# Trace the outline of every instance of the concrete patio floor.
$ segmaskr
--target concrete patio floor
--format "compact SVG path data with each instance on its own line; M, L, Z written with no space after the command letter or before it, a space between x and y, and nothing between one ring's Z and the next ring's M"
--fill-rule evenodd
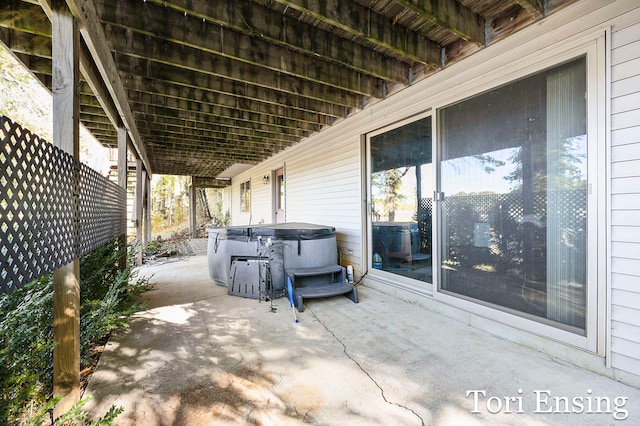
M213 284L208 277L206 256L194 256L139 269L142 275L152 275L153 290L143 295L150 309L134 315L130 329L112 336L84 395L94 397L87 406L93 415L102 415L114 404L126 410L117 419L119 425L236 425L243 424L294 425L307 424L330 425L575 425L640 424L640 390L566 363L434 313L417 305L360 285L358 305L344 297L310 300L297 323L285 297L269 303L226 295L226 289ZM564 399L556 408L556 397L567 397L569 413L565 413Z

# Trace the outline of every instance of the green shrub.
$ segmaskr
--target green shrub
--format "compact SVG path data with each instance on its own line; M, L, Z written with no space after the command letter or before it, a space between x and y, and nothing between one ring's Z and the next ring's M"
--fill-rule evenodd
M100 418L93 420L87 420L88 412L82 411L82 407L92 398L84 398L75 404L64 414L54 421L54 425L75 426L81 425L86 426L118 426L114 419L125 410L121 407L112 406L105 415ZM52 398L44 405L40 409L38 413L29 419L28 426L40 426L45 423L45 419L53 409L55 405L59 402L60 398Z
M148 278L138 278L136 273L130 265L134 265L134 250L130 247L121 248L117 242L112 242L88 254L81 259L80 266L81 286L80 293L81 300L80 323L81 345L81 363L89 363L91 359L90 349L92 345L99 342L114 330L128 327L127 318L134 313L144 309L143 305L136 303L135 297L148 289ZM121 269L121 258L126 255L129 267Z
M51 276L47 275L27 284L7 295L0 295L0 424L20 424L51 406L53 371L53 285ZM80 292L81 296L80 321L81 369L91 362L90 348L105 339L112 331L127 326L127 317L145 307L135 302L135 296L148 289L148 280L137 277L131 266L121 269L122 257L125 253L130 260L126 265L133 265L133 250L121 247L114 241L84 256L80 262ZM110 424L108 419L101 424Z
M0 311L2 315L0 322L0 400L0 424L9 424L20 416L25 409L44 403L51 392L53 373L53 313L52 304L53 296L50 276L44 276L0 298Z

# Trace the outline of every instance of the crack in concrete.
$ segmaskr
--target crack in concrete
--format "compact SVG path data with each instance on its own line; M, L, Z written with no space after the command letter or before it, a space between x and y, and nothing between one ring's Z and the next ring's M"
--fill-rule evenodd
M344 342L339 338L336 335L323 321L319 319L315 312L307 306L306 309L311 312L314 317L334 338L343 348L343 353L359 368L380 391L383 399L387 404L393 405L408 411L410 412L420 420L422 426L425 426L425 423L421 416L412 409L408 407L398 403L392 401L388 399L383 388L379 384L364 367L348 353L347 348Z

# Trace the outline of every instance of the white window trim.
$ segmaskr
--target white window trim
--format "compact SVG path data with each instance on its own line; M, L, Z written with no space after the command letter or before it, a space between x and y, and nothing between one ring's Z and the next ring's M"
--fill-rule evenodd
M433 283L429 283L413 279L385 271L372 268L371 261L372 250L371 243L372 239L371 214L371 196L370 192L371 186L371 173L372 167L371 163L370 146L371 139L376 136L425 118L432 117L432 127L434 122L433 111L430 109L410 116L370 132L365 135L365 141L366 175L364 181L364 192L367 197L364 219L366 234L366 254L363 263L367 269L369 278L382 282L388 285L421 295L432 296L434 291ZM434 147L435 143L432 143L432 159ZM432 255L432 265L434 265L433 260ZM434 225L431 229L435 230Z
M251 194L252 188L251 179L248 179L241 182L239 186L239 210L241 214L250 214L252 207L251 198ZM248 209L245 209L246 205L246 199L247 185L248 183L250 197Z

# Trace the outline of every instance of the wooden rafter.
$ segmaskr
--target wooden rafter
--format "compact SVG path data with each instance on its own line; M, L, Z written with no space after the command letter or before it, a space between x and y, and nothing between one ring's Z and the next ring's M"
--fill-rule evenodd
M543 16L545 11L544 10L544 6L545 0L515 0L521 7L534 16L538 17L539 16Z
M155 93L152 94L141 92L129 93L130 103L145 104L165 107L182 110L191 109L199 111L206 114L212 114L221 117L226 117L233 118L241 116L252 116L255 120L263 116L265 123L270 118L276 117L280 118L285 117L297 127L304 128L309 124L327 123L327 116L280 106L274 106L254 105L249 102L239 102L234 105L225 105L215 102L216 99L210 99L206 97L195 99L173 97Z
M456 1L454 0L439 0L435 1L419 0L395 0L395 2L416 13L420 16L436 24L468 41L471 41L478 44L484 44L485 40L484 19Z
M164 79L157 75L152 77L132 76L125 81L125 88L130 91L148 93L159 93L180 98L186 96L205 96L227 105L235 103L250 102L254 105L261 104L277 106L335 117L344 117L346 106L304 97L276 89L272 89L211 75L199 76L195 73L187 73L186 78L177 78L173 76L168 79ZM354 98L352 102L356 104L358 98ZM195 78L189 79L189 74Z
M374 12L369 8L361 5L354 1L347 2L339 0L316 1L296 0L276 0L277 2L312 16L318 20L341 29L346 32L390 51L397 55L425 65L440 67L440 46L436 43L417 33L408 31L401 27L393 27L387 18Z
M161 105L177 107L181 105L185 107L195 106L196 107L201 104L212 107L231 109L268 115L285 116L298 121L316 123L320 121L326 121L327 115L313 111L309 111L284 105L270 103L238 97L220 95L219 93L202 90L189 90L185 88L180 88L172 93L167 93L170 91L146 91L148 90L129 91L128 95L131 100L143 103L157 103ZM185 104L185 102L193 102L196 104Z
M278 45L290 50L300 52L312 57L317 57L381 79L403 84L407 82L407 64L390 58L380 53L364 47L332 33L321 30L314 26L255 3L214 1L203 1L173 0L170 4L163 0L148 0L146 5L155 4L178 11L182 15L187 15L209 23Z
M321 85L286 75L262 72L258 67L248 64L243 64L224 58L216 61L211 57L202 59L200 68L194 67L179 67L169 64L134 56L125 55L119 52L115 55L118 68L125 75L138 75L186 85L205 87L211 84L214 88L218 79L228 80L241 84L247 84L278 91L284 94L302 97L317 101L330 103L349 108L359 107L362 96L351 92L333 87Z
M143 134L151 134L160 135L157 144L164 143L165 138L182 138L185 148L196 148L200 146L208 145L212 142L223 141L227 143L231 143L241 146L247 143L258 148L283 149L296 143L297 139L290 136L282 135L275 137L262 137L258 135L239 135L235 133L223 132L215 132L206 128L185 126L181 127L167 124L158 124L148 123L141 125L140 130Z
M177 14L174 10L166 14L164 8L139 2L118 2L127 7L106 7L101 11L102 20L110 25L105 26L105 34L114 50L131 55L142 53L155 56L155 60L159 60L158 55L162 55L162 60L166 63L187 68L207 67L209 65L217 67L242 69L244 64L250 65L245 74L252 73L257 75L242 77L255 79L263 75L267 77L273 72L367 96L382 97L382 83L379 79L318 58L300 53L236 31L231 31L194 17ZM160 12L148 11L151 7L162 10ZM176 47L167 46L168 43L176 43ZM162 30L162 38L155 37Z

